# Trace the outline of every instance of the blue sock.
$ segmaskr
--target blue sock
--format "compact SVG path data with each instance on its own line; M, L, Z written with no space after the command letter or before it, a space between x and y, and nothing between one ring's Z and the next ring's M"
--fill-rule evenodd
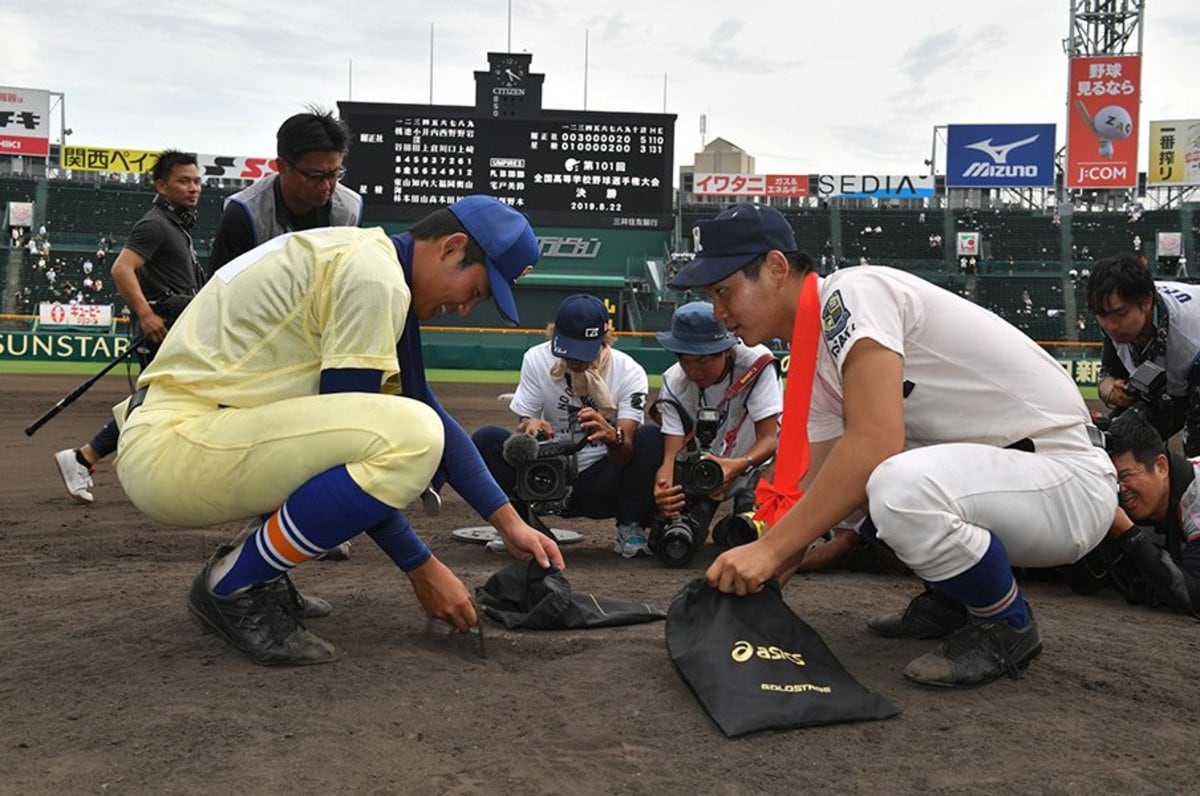
M209 586L216 595L228 595L254 585L276 579L297 565L317 556L379 523L398 510L380 502L365 492L353 481L344 465L339 465L312 478L291 494L280 509L273 513L236 549L214 564L209 574Z
M973 616L991 621L1003 620L1018 628L1026 627L1030 619L1028 608L1014 579L1006 551L998 538L992 535L990 544L982 559L967 570L947 580L930 584L962 602Z
M404 572L410 572L427 562L432 554L427 546L414 530L405 514L397 509L381 523L371 528L367 532L372 539L394 562Z

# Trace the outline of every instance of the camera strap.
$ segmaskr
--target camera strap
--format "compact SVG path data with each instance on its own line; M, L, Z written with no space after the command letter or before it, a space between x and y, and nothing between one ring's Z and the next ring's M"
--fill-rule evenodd
M733 380L720 400L714 408L719 410L724 408L730 401L754 383L763 370L771 365L775 360L774 355L768 353L761 356L745 371L737 379ZM682 449L686 450L695 435L695 429L690 429L684 438L682 444ZM739 425L726 434L726 444L730 434L736 435L740 422Z

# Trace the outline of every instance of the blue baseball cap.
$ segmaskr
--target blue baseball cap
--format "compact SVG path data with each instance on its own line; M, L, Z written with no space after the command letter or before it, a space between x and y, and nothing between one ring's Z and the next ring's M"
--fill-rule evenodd
M586 294L574 294L563 299L556 314L551 342L551 351L556 356L583 362L591 362L596 359L608 330L608 310L598 297Z
M699 301L682 305L673 312L670 331L656 333L656 337L664 349L676 354L705 355L718 353L732 348L737 341L734 335L716 318L711 304Z
M700 287L714 284L728 277L761 255L773 250L789 253L798 251L793 229L776 209L764 205L740 203L722 212L714 219L700 222L692 229L695 253L695 257L668 282L672 288Z
M497 309L509 325L515 326L520 322L511 286L527 269L538 261L541 248L527 219L522 213L490 196L482 195L470 195L454 203L449 209L484 252L491 294Z

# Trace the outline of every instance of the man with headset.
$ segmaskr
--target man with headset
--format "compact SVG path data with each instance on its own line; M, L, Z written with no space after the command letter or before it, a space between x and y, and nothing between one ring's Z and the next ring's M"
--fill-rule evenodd
M277 132L277 172L226 199L210 257L210 269L213 273L230 260L262 243L283 233L332 226L357 226L361 223L363 203L360 195L338 182L345 173L343 162L347 146L348 130L331 112L311 107L308 112L294 115L285 120Z
M132 313L134 335L145 335L146 345L137 352L142 368L148 365L174 319L207 278L197 260L190 231L193 225L201 191L201 181L195 154L166 149L159 156L151 172L157 194L152 207L134 226L111 270L115 286ZM98 461L117 450L119 428L111 418L86 445L57 451L55 460L68 494L77 502L90 504L94 501L92 471Z
M1150 421L1164 440L1186 427L1185 453L1189 456L1200 455L1200 332L1200 286L1165 281L1155 282L1149 268L1135 255L1123 254L1098 261L1087 283L1087 305L1096 316L1104 334L1099 398L1110 408L1122 410L1135 404L1139 397L1129 391L1129 377L1143 362L1153 362L1166 370L1166 400L1150 405Z

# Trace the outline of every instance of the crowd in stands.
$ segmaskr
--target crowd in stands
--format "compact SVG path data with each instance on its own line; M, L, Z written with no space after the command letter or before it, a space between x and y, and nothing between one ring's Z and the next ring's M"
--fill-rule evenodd
M1098 341L1100 330L1082 308L1081 296L1089 266L1098 258L1123 251L1145 256L1163 278L1188 278L1186 258L1158 259L1154 251L1159 231L1181 231L1179 210L1148 210L1134 202L1123 211L1061 213L1026 209L869 209L789 208L786 216L824 274L846 266L884 264L908 270L991 309L1037 339ZM118 315L125 309L107 274L127 232L155 196L151 186L116 182L50 181L40 186L34 179L0 177L0 201L35 201L40 187L48 208L46 227L20 232L7 243L21 251L23 277L18 285L0 285L15 298L16 312L35 314L39 302L109 303ZM205 264L227 190L206 185L193 237L201 262ZM956 232L979 232L980 250L974 255L958 257ZM680 214L684 230L712 214L712 206L685 206ZM1200 238L1200 218L1195 227L1185 238ZM1070 232L1069 252L1064 252L1064 232Z

